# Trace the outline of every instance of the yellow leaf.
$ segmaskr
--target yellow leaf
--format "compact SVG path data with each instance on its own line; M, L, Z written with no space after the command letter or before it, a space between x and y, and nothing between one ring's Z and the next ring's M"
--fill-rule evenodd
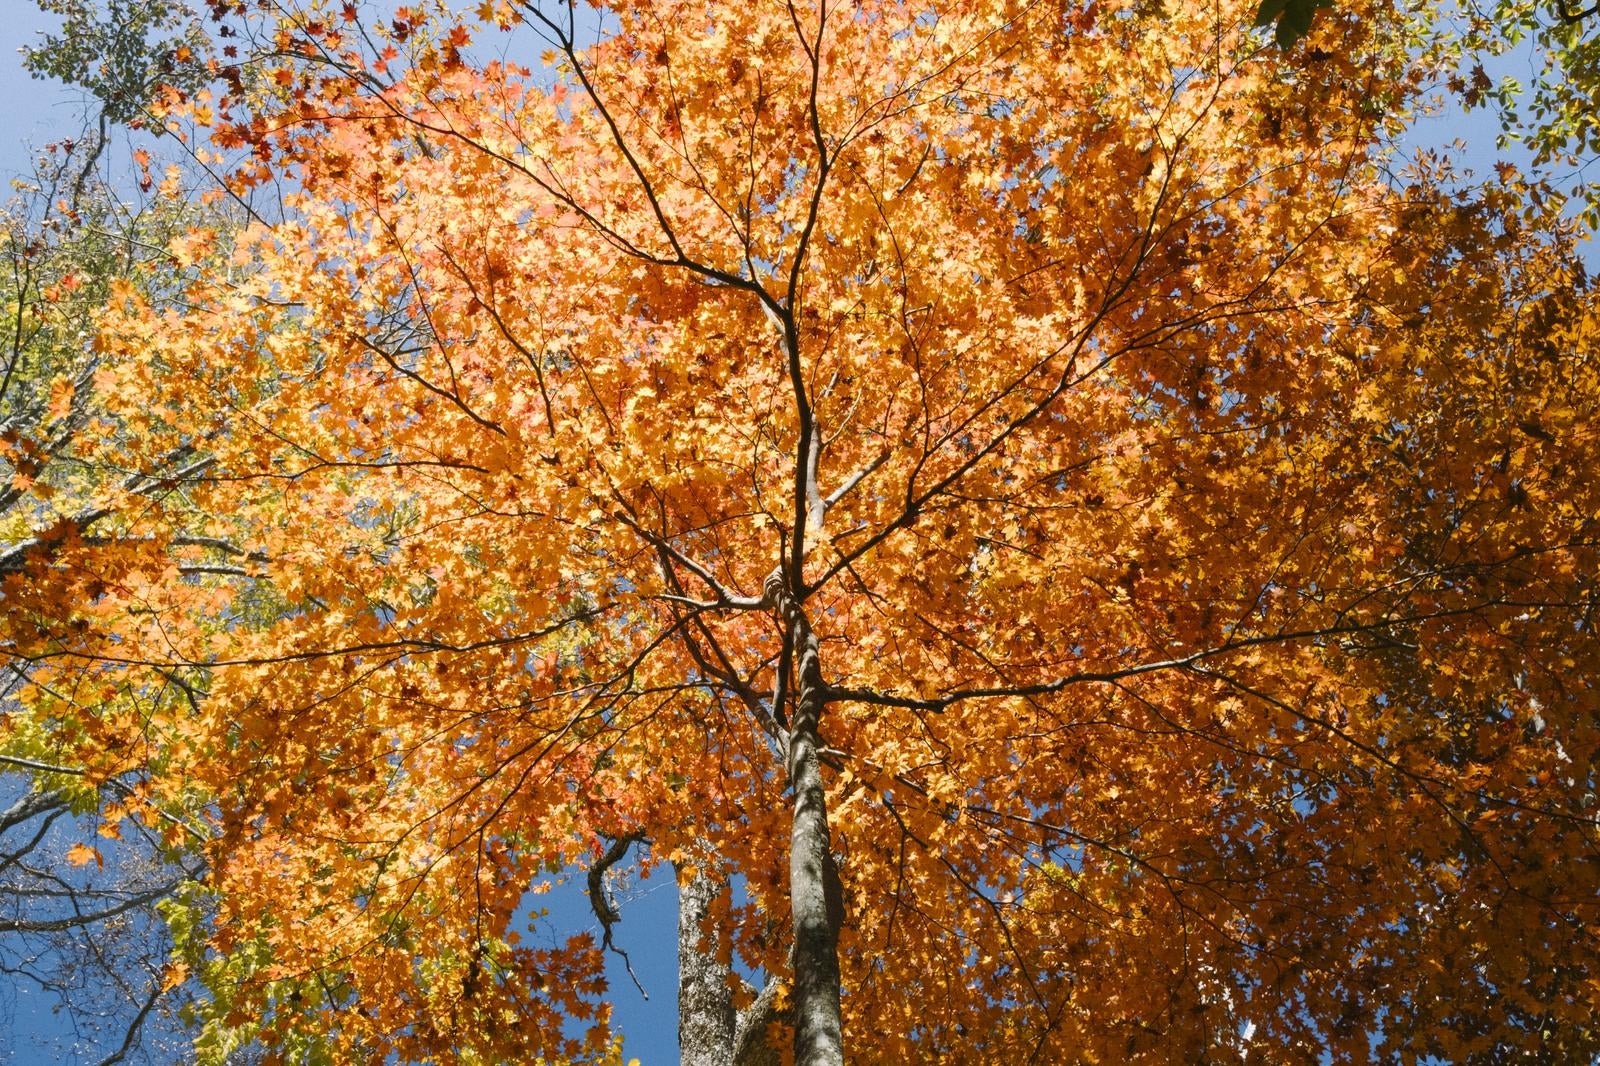
M99 850L80 842L72 846L66 854L67 861L75 866L83 866L92 861L100 868L104 868L104 859Z
M178 986L187 978L188 966L182 962L171 962L164 968L161 989L164 992Z

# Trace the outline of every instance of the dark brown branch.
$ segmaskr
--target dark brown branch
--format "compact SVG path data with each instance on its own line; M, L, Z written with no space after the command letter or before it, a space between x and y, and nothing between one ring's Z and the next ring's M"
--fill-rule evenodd
M613 928L621 919L622 915L613 902L604 884L604 877L612 868L624 859L632 845L645 839L643 832L636 832L613 839L601 858L589 869L587 876L588 893L591 909L601 924L603 947L621 958L630 977L644 998L648 1000L649 996L634 971L628 953L613 943Z

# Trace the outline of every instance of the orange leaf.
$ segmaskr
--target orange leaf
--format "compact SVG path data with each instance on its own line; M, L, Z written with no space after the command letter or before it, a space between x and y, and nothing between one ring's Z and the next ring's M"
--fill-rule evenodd
M104 858L98 849L80 842L72 846L66 853L67 860L74 866L83 866L93 861L99 869L104 869Z

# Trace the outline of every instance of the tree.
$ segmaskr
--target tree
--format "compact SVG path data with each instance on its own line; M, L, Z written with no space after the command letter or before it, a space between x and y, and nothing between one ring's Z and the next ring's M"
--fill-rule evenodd
M33 0L40 9L63 19L58 32L44 34L41 43L22 49L24 66L36 76L83 87L98 101L100 134L110 126L143 125L149 104L164 90L196 91L207 82L205 62L210 53L209 42L196 18L182 0Z
M33 0L40 9L63 20L58 32L42 34L44 40L21 49L23 66L37 78L52 79L83 88L96 102L94 121L87 132L87 148L76 153L80 168L71 181L74 202L92 177L113 129L120 127L140 128L146 123L148 107L159 94L197 92L209 79L209 41L184 0Z
M171 1020L184 999L181 967L169 964L173 943L158 909L174 913L193 894L204 868L193 846L201 832L188 817L196 806L148 803L147 776L162 769L157 742L139 726L160 703L192 696L180 673L103 670L69 691L32 675L30 660L43 649L98 647L88 604L140 566L166 567L166 544L119 536L120 516L171 490L161 479L193 474L192 448L151 469L108 469L95 463L83 438L112 431L97 396L96 315L115 286L138 286L151 300L162 300L165 271L151 268L166 243L203 215L164 186L162 201L147 207L113 197L93 176L103 137L53 144L0 215L0 308L4 308L4 344L0 351L0 734L0 970L14 990L42 994L71 1036L74 1052L125 1062L153 1044L154 1021Z
M1252 1046L1282 1057L1593 1055L1595 545L1593 298L1559 222L1508 190L1469 200L1426 173L1391 186L1385 147L1425 78L1403 26L1381 7L1325 11L1295 53L1263 46L1250 4L1187 9L976 2L945 7L613 4L588 48L572 6L485 3L475 23L404 7L382 25L323 4L234 11L257 62L171 118L209 128L210 153L242 149L236 193L286 178L286 217L227 242L200 230L173 248L195 270L180 313L125 293L104 322L110 414L133 436L107 440L104 461L138 465L204 435L214 457L179 513L204 516L203 542L169 542L178 562L215 570L228 544L239 573L146 574L107 590L95 613L114 641L38 653L39 680L146 662L202 674L206 697L156 716L170 772L152 776L155 796L196 788L212 799L212 1027L299 1055L461 1059L612 1057L594 941L531 947L513 924L528 895L570 867L606 868L634 840L695 890L705 1017L790 1018L796 1062L877 1059L1239 1061ZM496 25L544 37L545 68L474 61L473 38ZM731 1059L738 1026L717 1022L694 1054ZM728 958L768 983L739 986Z
M1563 182L1571 181L1570 196L1579 206L1591 230L1600 222L1600 202L1582 179L1583 170L1599 148L1591 116L1600 85L1595 73L1600 55L1600 39L1595 30L1600 9L1563 0L1537 4L1526 0L1504 0L1482 11L1472 7L1462 36L1465 54L1474 61L1458 87L1469 107L1492 102L1498 110L1507 139L1525 143L1537 165L1560 175ZM1528 85L1509 73L1496 82L1485 70L1484 57L1529 54L1535 59L1527 65Z

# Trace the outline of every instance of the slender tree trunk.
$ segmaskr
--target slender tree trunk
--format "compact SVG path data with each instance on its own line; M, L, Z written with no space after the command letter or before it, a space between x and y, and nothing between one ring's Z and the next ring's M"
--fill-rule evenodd
M679 987L678 996L680 1059L681 1066L730 1066L734 1061L735 1015L732 999L730 966L721 959L717 941L718 932L708 919L715 901L728 889L723 878L703 863L687 882L679 881L678 946Z
M793 995L795 1066L842 1066L844 1060L840 1000L840 973L837 952L839 920L837 876L833 866L825 793L820 766L820 720L825 704L818 642L801 608L785 593L780 593L777 604L786 622L796 664L797 698L789 736L789 776L794 798L790 856L790 890L794 936L793 959L794 984Z

